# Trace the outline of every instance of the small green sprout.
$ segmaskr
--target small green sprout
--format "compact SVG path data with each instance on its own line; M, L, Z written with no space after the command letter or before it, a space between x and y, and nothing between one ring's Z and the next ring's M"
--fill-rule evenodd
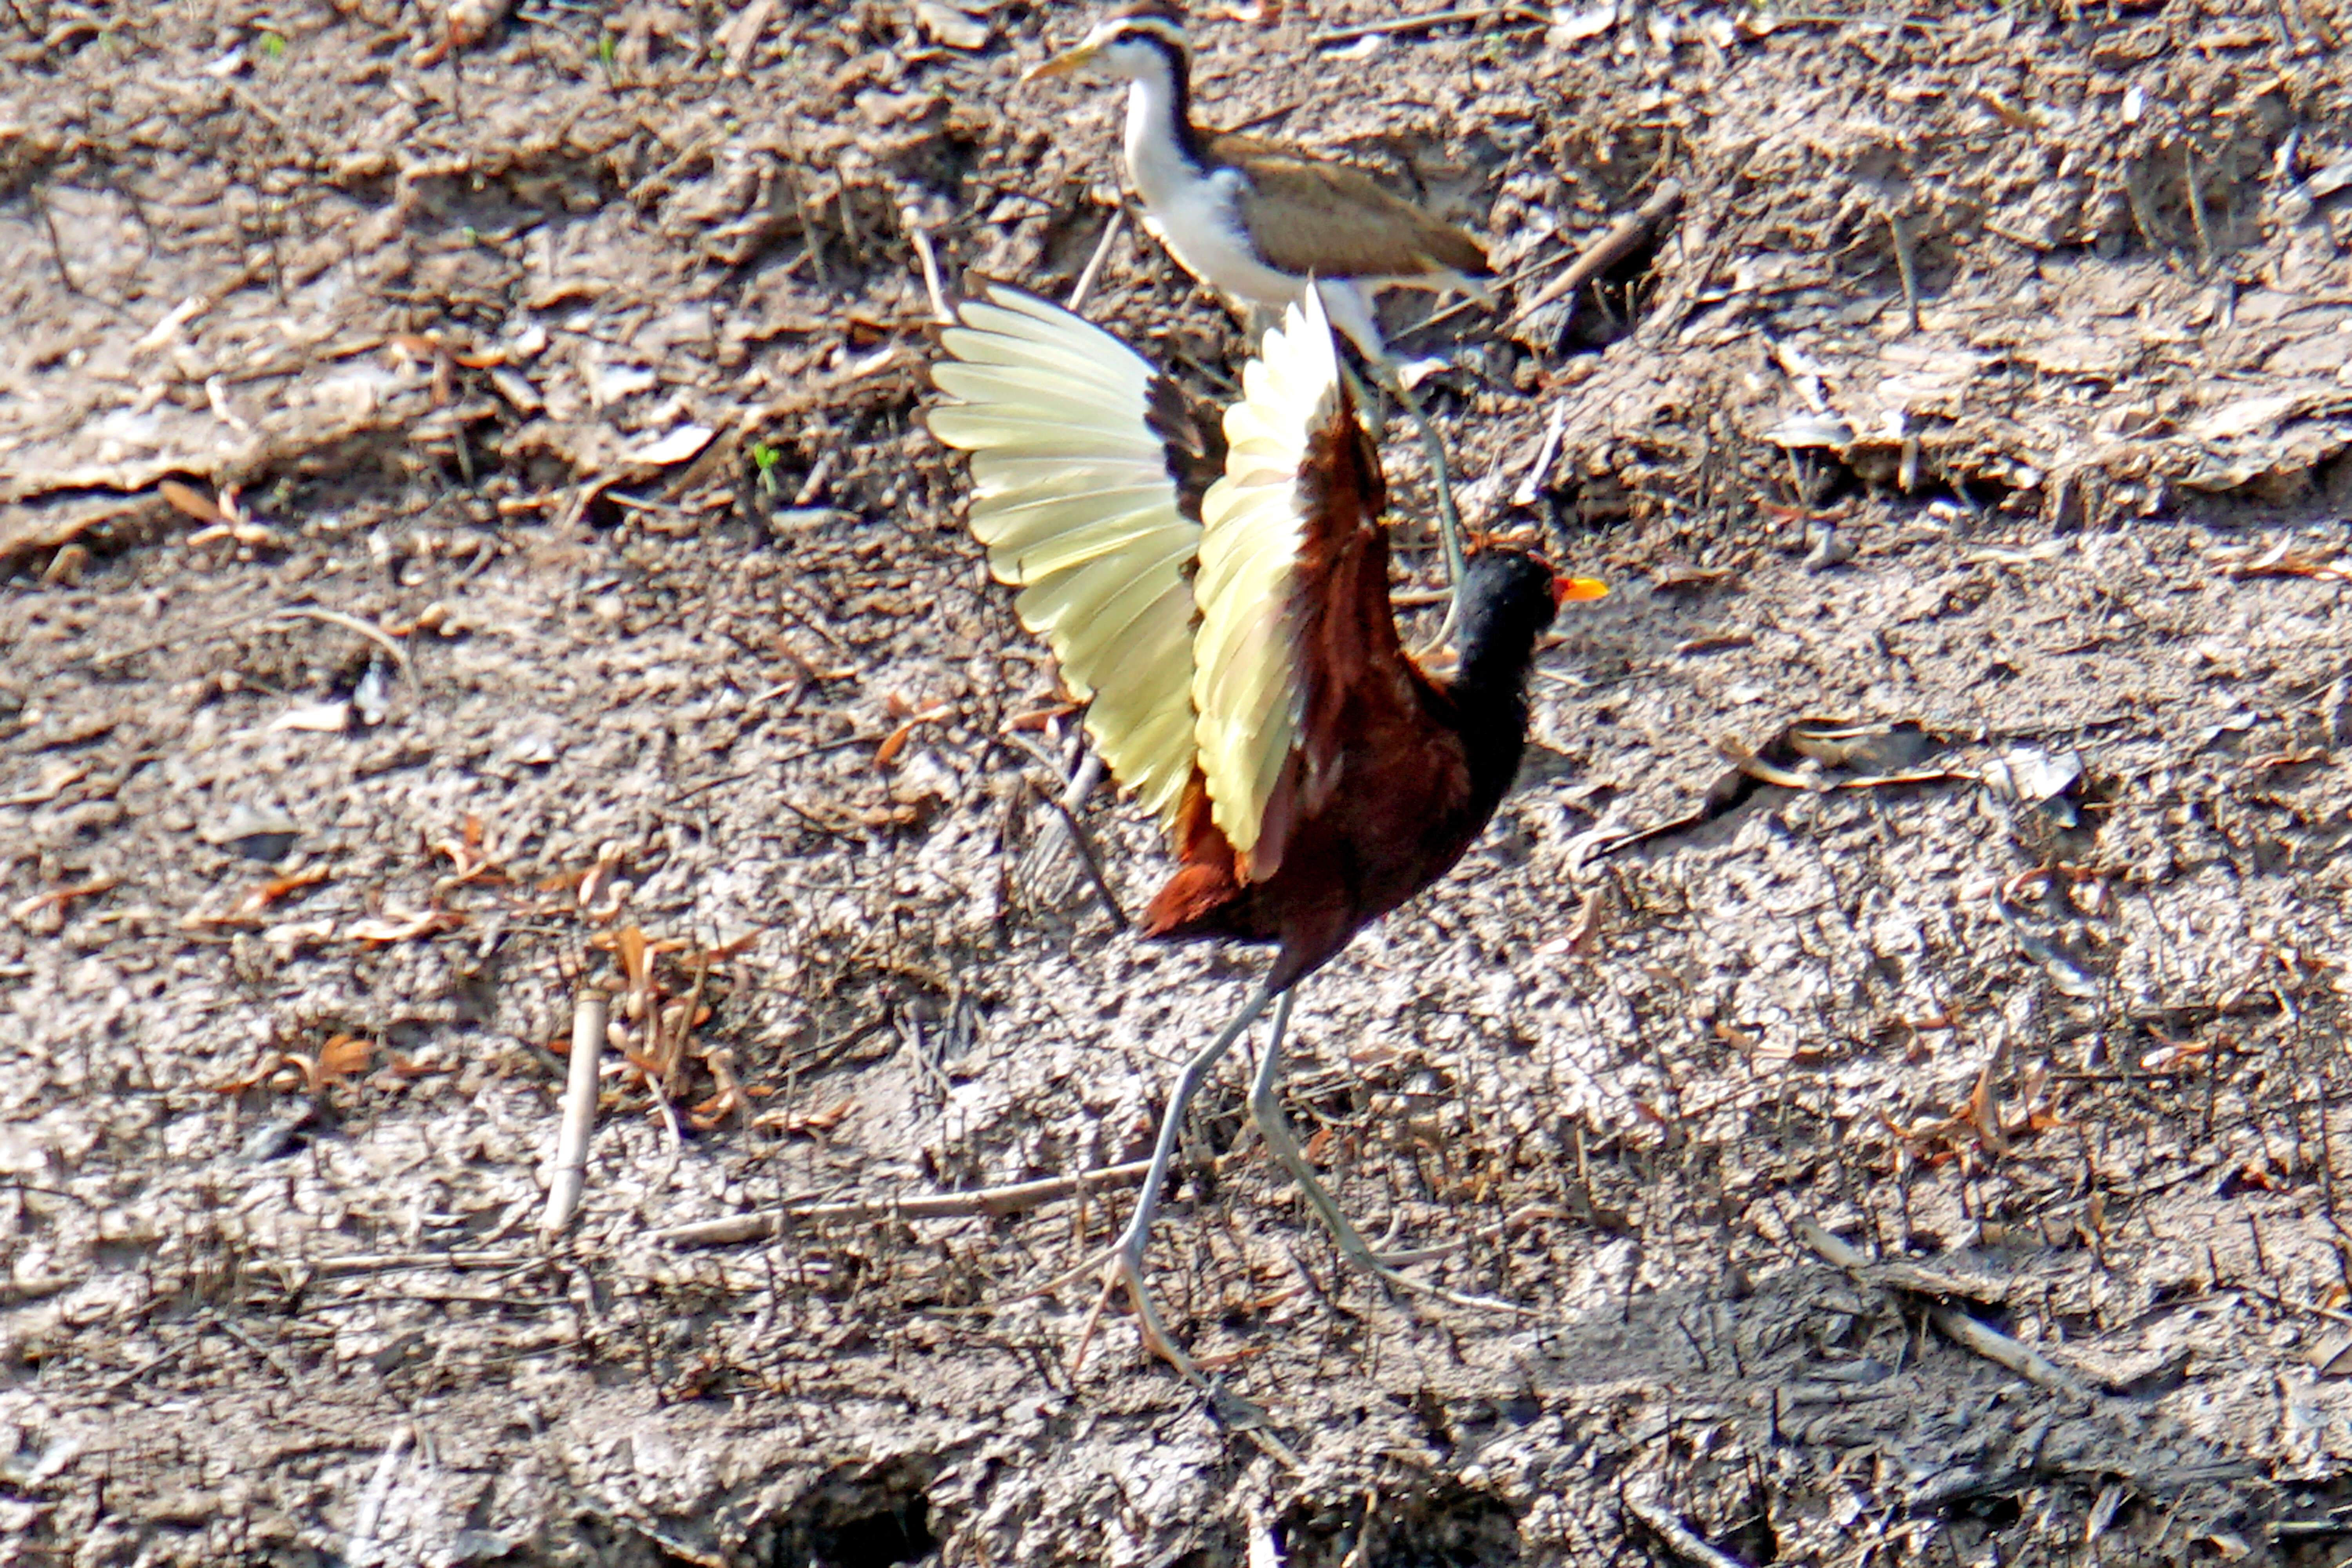
M782 452L777 446L762 441L754 443L749 451L757 473L757 480L762 496L772 499L777 495L780 488L776 473L782 458Z
M282 58L288 48L288 40L281 35L273 31L264 31L257 39L257 48L262 57L274 61Z

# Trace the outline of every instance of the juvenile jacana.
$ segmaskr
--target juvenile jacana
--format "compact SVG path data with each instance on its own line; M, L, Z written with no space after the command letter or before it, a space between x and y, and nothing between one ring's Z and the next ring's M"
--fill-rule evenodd
M1372 300L1381 287L1454 289L1484 298L1490 271L1483 250L1467 234L1392 195L1364 171L1258 138L1204 131L1191 119L1190 44L1180 6L1162 0L1143 0L1115 8L1076 46L1033 68L1024 80L1091 71L1129 83L1123 156L1150 226L1181 266L1208 285L1256 309L1278 312L1313 285L1328 313L1415 422L1430 463L1454 601L1448 626L1457 624L1463 608L1463 547L1441 440L1386 352Z
M1141 1272L1150 1225L1188 1104L1214 1064L1272 1000L1275 1021L1249 1099L1255 1125L1353 1263L1417 1289L1374 1254L1317 1179L1284 1121L1276 1094L1281 1038L1296 986L1372 921L1438 879L1462 857L1496 808L1517 766L1528 717L1525 686L1538 638L1564 599L1599 596L1599 583L1556 576L1530 555L1496 548L1469 560L1454 674L1433 679L1402 650L1390 604L1384 479L1350 395L1318 296L1310 290L1266 337L1219 430L1195 416L1182 392L1114 337L1056 307L1001 286L962 309L932 378L955 401L931 409L929 426L944 444L973 454L970 524L1027 628L1045 637L1086 712L1085 728L1117 779L1162 818L1181 865L1148 906L1144 934L1167 939L1221 937L1277 944L1273 964L1237 1017L1185 1064L1162 1120L1142 1195L1105 1274L1105 1293L1125 1282L1150 1345L1191 1376L1199 1373L1161 1327Z

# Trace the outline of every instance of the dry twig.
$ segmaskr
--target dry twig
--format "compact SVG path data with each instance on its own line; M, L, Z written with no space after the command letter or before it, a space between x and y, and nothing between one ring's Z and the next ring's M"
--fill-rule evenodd
M1056 813L1101 904L1117 930L1125 931L1130 924L1109 885L1100 859L1070 802L1043 788L1024 773L1024 780L1037 798ZM1088 776L1082 768L1079 777L1084 780Z
M1954 1343L2001 1364L2038 1386L2055 1392L2084 1394L2089 1392L2071 1373L2027 1346L1953 1307L1931 1300L1927 1308L1930 1322ZM1919 1287L1907 1287L1885 1278L1885 1268L1874 1266L1864 1254L1811 1220L1804 1218L1794 1226L1798 1234L1821 1258L1873 1287L1890 1284L1925 1295L1933 1294L1935 1282L1923 1279Z
M1082 271L1066 302L1066 307L1075 313L1078 310L1095 285L1113 247L1124 226L1127 211L1123 203L1115 208L1093 253Z
M1886 218L1906 304L1909 330L1916 333L1922 330L1919 307L1920 292L1914 237L1909 219L1903 215L1888 213Z
M863 1222L889 1217L921 1219L1008 1215L1087 1192L1137 1184L1150 1170L1148 1160L1079 1173L979 1190L890 1200L788 1205L781 1208L681 1226L654 1233L656 1239L679 1247L727 1245L772 1237L783 1225L814 1221Z
M1638 209L1634 210L1582 249L1564 272L1518 308L1514 319L1522 319L1578 289L1631 254L1650 233L1682 206L1685 192L1679 182L1668 177Z
M1704 1568L1746 1568L1742 1563L1706 1542L1655 1501L1626 1495L1622 1500L1625 1509L1675 1554Z
M452 1251L341 1255L300 1262L299 1268L309 1280L418 1268L436 1270L505 1269L532 1267L538 1260L532 1256L516 1252L460 1249Z
M379 644L392 658L405 679L411 675L407 654L400 642L376 626L341 612L311 605L293 605L282 607L269 614L271 619L306 618L342 627Z
M551 1240L568 1226L575 1214L583 1190L587 1151L596 1110L600 1060L609 1018L609 998L601 988L584 984L576 994L563 1116L541 1230L543 1237Z
M1451 9L1326 30L1313 35L1308 41L1311 47L1321 48L1376 36L1389 36L1425 30L1458 23L1475 23L1491 20L1514 20L1525 26L1548 25L1550 19L1541 9L1531 5L1494 5Z
M927 296L937 321L946 325L955 325L956 318L945 300L935 251L928 230L909 209L902 213L903 226L914 247L919 264Z

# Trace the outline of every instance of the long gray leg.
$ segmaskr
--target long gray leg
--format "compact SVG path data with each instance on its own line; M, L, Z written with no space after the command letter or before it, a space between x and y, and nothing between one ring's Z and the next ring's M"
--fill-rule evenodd
M1284 992L1276 1004L1268 1041L1252 1086L1249 1101L1253 1121L1270 1152L1292 1176L1349 1262L1402 1289L1458 1305L1525 1315L1528 1309L1493 1299L1462 1294L1415 1280L1401 1273L1370 1247L1318 1180L1292 1134L1280 1108L1276 1089L1280 1073L1280 1047L1296 987Z
M1465 566L1465 535L1452 496L1445 452L1440 437L1413 394L1405 385L1393 360L1383 361L1391 389L1417 427L1433 480L1439 510L1440 528L1452 594L1446 615L1432 646L1442 646L1459 626L1462 610L1461 592Z
M1461 610L1460 595L1465 564L1465 537L1451 491L1448 466L1443 442L1414 395L1404 384L1396 360L1385 346L1378 328L1375 304L1370 289L1359 280L1332 279L1316 284L1329 321L1356 345L1385 390L1392 392L1416 426L1433 485L1452 596L1448 612L1432 647L1442 646L1458 626ZM1359 403L1371 406L1360 386L1356 388Z
M1439 510L1439 531L1451 594L1445 616L1428 650L1442 647L1459 625L1461 614L1461 586L1465 567L1465 535L1452 496L1445 456L1441 438L1413 394L1404 386L1393 362L1384 358L1371 363L1380 391L1393 395L1416 426L1433 480ZM1343 360L1342 370L1359 406L1377 413L1381 404Z
M1276 1093L1280 1071L1280 1048L1296 988L1285 991L1276 1005L1270 1034L1250 1091L1249 1106L1254 1121L1270 1152L1292 1176L1349 1262L1377 1274L1390 1273L1318 1179L1288 1127Z
M1147 1345L1195 1382L1205 1382L1192 1362L1166 1332L1149 1294L1142 1268L1153 1218L1189 1105L1217 1062L1265 1009L1271 996L1269 984L1261 980L1238 1014L1209 1045L1187 1062L1178 1079L1160 1123L1153 1156L1134 1215L1108 1262L1103 1279L1103 1291L1085 1325L1073 1363L1081 1360L1105 1303L1122 1283L1135 1306Z

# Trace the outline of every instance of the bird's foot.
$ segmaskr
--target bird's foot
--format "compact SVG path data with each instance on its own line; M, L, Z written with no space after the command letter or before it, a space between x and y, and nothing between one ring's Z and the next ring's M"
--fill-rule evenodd
M1164 1329L1143 1275L1139 1249L1123 1242L1103 1260L1102 1287L1086 1321L1066 1370L1074 1380L1084 1363L1086 1353L1103 1312L1119 1288L1124 1285L1136 1313L1139 1333L1146 1348L1167 1362L1185 1379L1205 1389L1213 1386L1199 1366ZM1090 1269L1097 1260L1090 1259L1086 1268Z
M1349 1226L1344 1233L1333 1226L1333 1235L1342 1257L1350 1264L1380 1279L1383 1284L1407 1293L1464 1308L1525 1317L1536 1315L1534 1309L1496 1298L1459 1292L1414 1279L1402 1272L1403 1267L1441 1258L1461 1249L1460 1243L1396 1253L1374 1252Z
M1302 1155L1295 1163L1286 1160L1309 1204L1325 1225L1343 1259L1397 1290L1465 1308L1522 1316L1534 1316L1534 1310L1496 1298L1465 1294L1416 1279L1401 1271L1412 1264L1438 1259L1461 1250L1464 1243L1397 1252L1377 1249L1367 1241L1307 1166ZM1285 1147L1296 1152L1286 1124L1276 1152L1279 1159Z

